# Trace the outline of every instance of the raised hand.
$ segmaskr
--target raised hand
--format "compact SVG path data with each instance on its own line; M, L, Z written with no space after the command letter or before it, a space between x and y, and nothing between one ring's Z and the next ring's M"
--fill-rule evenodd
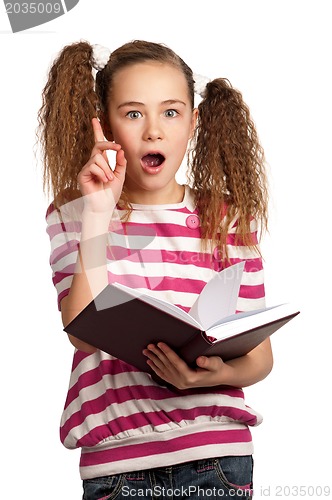
M120 145L105 140L103 131L98 118L92 118L92 125L94 133L95 143L90 159L83 167L78 176L79 187L84 199L84 207L93 212L109 212L113 210L121 195L126 171L126 159ZM107 150L111 150L116 151L116 165L114 171L110 167L106 153Z

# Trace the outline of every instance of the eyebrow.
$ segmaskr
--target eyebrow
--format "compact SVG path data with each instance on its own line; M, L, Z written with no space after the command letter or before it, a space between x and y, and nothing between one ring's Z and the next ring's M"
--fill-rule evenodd
M118 109L125 107L145 106L145 104L141 102L135 101L129 101L127 102L121 103L118 107ZM169 99L164 101L163 102L162 100L161 105L168 105L181 104L185 106L186 106L186 103L184 101L177 99Z

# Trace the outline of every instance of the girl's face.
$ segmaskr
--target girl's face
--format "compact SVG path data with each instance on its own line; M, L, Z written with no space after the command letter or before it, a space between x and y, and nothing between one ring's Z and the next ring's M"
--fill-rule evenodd
M168 64L151 61L133 65L118 71L114 76L108 111L109 137L123 147L127 161L127 168L125 184L129 200L134 203L159 204L176 203L182 201L183 191L175 179L175 175L180 166L187 149L188 141L192 135L196 124L197 110L192 110L188 89L185 77L180 70Z

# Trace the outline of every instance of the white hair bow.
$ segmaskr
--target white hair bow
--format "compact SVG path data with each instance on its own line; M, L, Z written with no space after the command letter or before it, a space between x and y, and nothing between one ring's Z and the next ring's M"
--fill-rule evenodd
M110 57L111 53L110 49L98 44L96 44L92 46L92 50L93 48L91 63L94 68L98 71L102 70L107 64Z
M195 82L194 87L195 93L203 97L205 96L206 85L211 81L210 79L202 75L196 74L195 73L193 74L194 82Z

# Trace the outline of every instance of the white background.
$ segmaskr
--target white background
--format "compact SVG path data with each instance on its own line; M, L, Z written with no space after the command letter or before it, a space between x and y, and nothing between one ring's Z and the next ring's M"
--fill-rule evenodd
M198 2L182 0L152 1L81 0L73 10L56 20L22 33L12 34L2 3L0 14L1 85L1 219L2 233L1 256L2 313L1 372L1 498L81 499L81 484L78 471L79 452L63 449L58 437L59 421L67 390L73 349L63 333L48 262L49 246L44 217L48 202L42 191L41 165L34 153L37 114L49 64L64 45L83 39L115 48L132 39L139 38L165 43L179 53L195 72L211 77L225 76L241 91L250 108L266 153L271 187L270 230L262 245L265 260L267 305L291 300L299 305L302 314L272 337L275 360L274 370L266 380L246 390L247 403L263 414L265 422L253 431L255 447L255 498L320 497L319 488L313 496L312 487L332 486L329 452L331 448L330 395L331 391L329 298L331 277L330 262L330 196L332 90L331 51L332 37L328 1L223 0Z

